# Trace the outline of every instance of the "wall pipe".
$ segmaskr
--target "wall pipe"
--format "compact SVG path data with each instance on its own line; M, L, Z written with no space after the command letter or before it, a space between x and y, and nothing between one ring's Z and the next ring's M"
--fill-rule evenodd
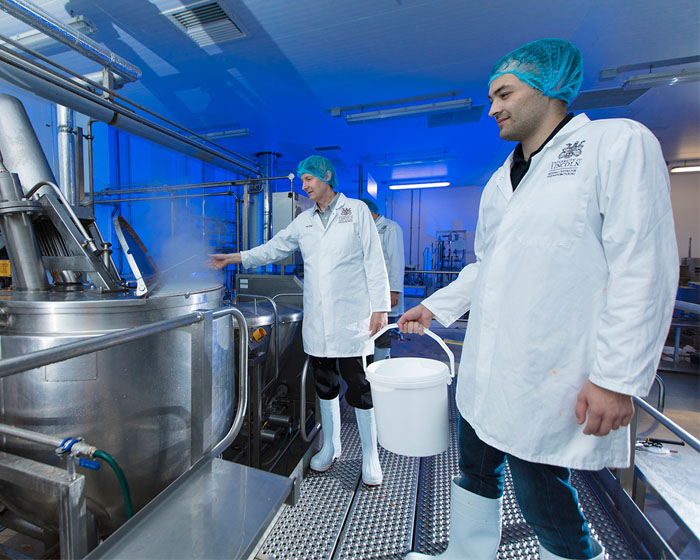
M0 8L17 19L33 27L48 36L62 43L71 49L97 62L130 82L140 79L142 73L140 69L117 55L110 50L86 36L70 28L40 8L25 0L0 0Z
M133 111L104 98L97 94L57 74L52 74L28 58L21 56L4 45L0 45L0 78L17 87L31 92L52 102L66 106L80 113L135 135L219 167L238 173L244 171L256 175L260 174L257 165L241 162L242 156L232 157L181 134L138 115Z

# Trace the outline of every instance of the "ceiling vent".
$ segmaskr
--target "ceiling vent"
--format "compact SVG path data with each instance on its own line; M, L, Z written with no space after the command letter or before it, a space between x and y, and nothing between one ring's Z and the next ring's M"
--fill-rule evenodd
M241 26L234 22L232 18L218 2L205 1L185 7L167 11L162 13L201 47L204 47L246 37L246 35Z
M314 147L315 151L321 152L332 151L343 151L341 147L337 145L333 145L331 146L324 146Z

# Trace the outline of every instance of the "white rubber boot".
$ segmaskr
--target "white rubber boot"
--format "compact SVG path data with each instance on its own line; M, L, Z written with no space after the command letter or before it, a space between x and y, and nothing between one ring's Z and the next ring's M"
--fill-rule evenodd
M377 433L375 417L373 408L366 410L355 408L358 429L362 446L362 479L363 483L369 486L377 486L381 484L383 479L377 448Z
M374 361L378 361L390 358L390 354L391 348L379 348L375 347L374 357Z
M320 452L312 457L310 463L310 468L315 471L320 472L326 472L332 465L334 460L341 456L341 419L340 412L339 397L336 398L328 400L320 399L321 420L321 424L323 432L323 444Z
M457 485L453 479L451 487L451 501L449 543L447 548L441 555L433 556L412 552L406 556L404 560L423 560L437 558L445 560L463 560L467 559L490 560L496 558L501 536L501 521L502 499L489 499L473 493Z
M592 544L595 556L590 560L605 560L605 550L603 546L595 539L591 537ZM539 546L540 560L566 560L565 558L556 555L546 549L540 544Z

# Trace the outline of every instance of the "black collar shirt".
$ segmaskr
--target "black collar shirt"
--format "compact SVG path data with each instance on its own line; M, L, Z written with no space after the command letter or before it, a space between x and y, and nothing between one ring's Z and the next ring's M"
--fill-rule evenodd
M568 113L566 117L560 122L550 135L543 143L540 147L531 154L529 159L525 160L523 152L522 144L519 142L514 151L510 175L513 191L515 190L529 169L533 156L540 152L553 137L574 117L573 113Z

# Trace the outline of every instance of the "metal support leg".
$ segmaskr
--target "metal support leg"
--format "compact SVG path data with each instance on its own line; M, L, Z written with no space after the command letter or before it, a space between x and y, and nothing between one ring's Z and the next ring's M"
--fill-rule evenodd
M14 485L36 491L59 498L60 509L59 513L60 543L60 554L63 559L83 558L87 553L87 514L85 496L85 477L79 473L72 478L65 470L0 451L0 479Z
M630 467L623 469L617 469L616 475L615 475L622 487L631 498L636 502L637 500L635 496L636 491L634 462L635 458L635 449L637 428L638 416L638 411L636 406L635 411L632 419L630 423L630 442L631 450Z

